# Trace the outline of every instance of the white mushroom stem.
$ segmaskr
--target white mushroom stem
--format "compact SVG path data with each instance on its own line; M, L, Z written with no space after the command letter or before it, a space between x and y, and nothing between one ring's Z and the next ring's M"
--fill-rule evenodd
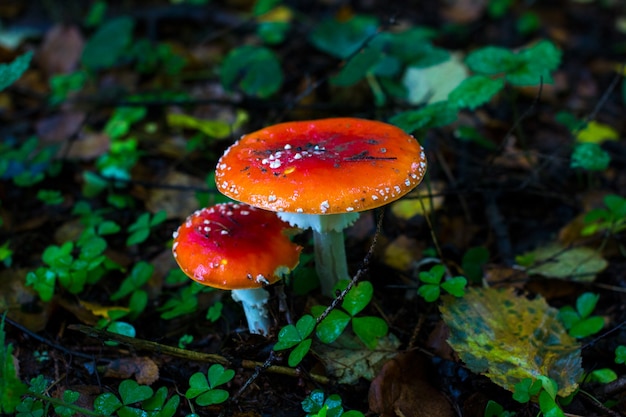
M335 297L334 288L339 281L345 279L349 279L346 256L343 231L320 232L313 230L314 243L315 263L316 271L320 281L321 290L322 294L331 297Z
M338 214L318 215L282 212L278 212L278 217L294 226L305 229L310 227L313 231L315 260L316 271L320 282L322 294L331 297L335 298L334 289L335 285L341 280L350 278L347 266L343 229L353 224L359 218L359 212L354 212Z
M268 336L271 325L269 314L266 306L269 298L269 292L263 288L257 288L253 289L244 289L232 290L232 299L242 304L248 324L250 333L265 335Z

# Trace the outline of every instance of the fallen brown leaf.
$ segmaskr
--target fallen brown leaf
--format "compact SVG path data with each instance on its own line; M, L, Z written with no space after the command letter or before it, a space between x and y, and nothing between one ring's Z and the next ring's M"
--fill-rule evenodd
M136 357L134 358L120 358L109 363L104 370L104 376L122 379L128 379L134 375L137 383L144 385L150 385L159 379L159 369L156 363L151 359L147 357Z
M374 413L379 413L381 417L450 417L454 416L453 408L442 393L430 384L426 369L428 368L428 359L417 351L401 353L386 363L380 372L372 382L369 392L369 407Z
M72 25L57 24L50 29L46 34L37 54L37 61L40 67L50 74L68 73L74 70L77 66L81 56L85 42L83 37L79 30L76 26Z

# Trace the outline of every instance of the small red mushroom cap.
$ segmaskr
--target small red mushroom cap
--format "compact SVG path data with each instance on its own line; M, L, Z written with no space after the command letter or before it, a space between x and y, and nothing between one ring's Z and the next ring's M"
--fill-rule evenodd
M259 288L274 283L298 265L301 247L291 242L286 233L291 227L278 218L275 213L262 210L244 204L224 203L196 211L174 232L173 255L183 272L192 279L204 285L227 290Z
M354 118L330 118L318 120L289 122L274 125L246 135L230 147L219 160L216 171L216 183L219 190L233 199L261 208L274 211L308 214L336 214L362 211L382 206L403 196L420 183L426 171L426 159L423 149L413 137L397 127L383 122Z

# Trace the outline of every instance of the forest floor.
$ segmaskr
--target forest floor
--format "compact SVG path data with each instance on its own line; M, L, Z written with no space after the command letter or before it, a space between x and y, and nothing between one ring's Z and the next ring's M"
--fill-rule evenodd
M420 274L441 263L449 276L466 276L469 288L500 288L526 300L545 300L551 311L579 304L576 319L601 317L599 329L567 341L579 344L583 368L557 361L549 376L566 381L576 375L574 400L559 406L569 416L626 416L626 351L626 309L626 88L623 79L626 48L626 3L618 0L491 1L359 2L276 2L282 8L256 18L252 1L169 2L165 1L6 1L0 3L0 62L8 63L32 50L30 66L16 82L0 92L0 311L7 311L1 360L10 344L17 377L28 387L35 377L44 376L40 398L62 399L67 390L81 394L75 405L94 411L94 399L108 392L126 404L94 415L125 415L141 401L125 398L119 385L128 379L181 398L174 415L287 416L316 415L316 408L302 409L314 389L339 396L345 409L386 416L535 416L541 411L536 398L524 403L514 400L510 388L476 369L445 341L451 336L441 313L446 297L428 303L418 292ZM549 78L529 86L508 85L480 105L458 109L450 122L416 125L412 132L426 150L429 174L405 202L364 213L345 234L350 271L373 285L373 298L360 315L382 317L389 331L373 351L352 339L341 346L316 341L296 369L287 365L289 351L272 351L280 329L331 300L320 295L315 283L310 237L306 232L295 238L305 249L295 276L271 288L270 308L275 325L270 336L249 335L240 307L226 291L199 289L181 274L171 253L172 233L195 209L226 200L216 191L212 173L222 152L243 134L278 122L342 116L389 121L397 114L426 106L447 78L457 77L464 57L481 47L496 46L516 51L547 39L562 53ZM459 58L454 67L419 74L426 86L413 85L404 71L388 76L363 72L363 78L344 85L332 78L359 54L359 47L344 57L333 56L333 36L345 36L332 25L315 32L328 19L344 22L363 15L375 18L375 34L428 27L428 44ZM235 371L233 379L219 386L229 392L227 401L204 406L185 396L194 372L206 373L213 362ZM277 58L254 68L245 53L230 63L238 73L228 79L225 56L241 45L265 45ZM503 339L513 359L520 351L547 361L555 352L540 343ZM595 146L575 164L573 153L582 142ZM39 415L22 391L21 415ZM114 344L105 329L133 337ZM401 86L424 98L411 101L397 91ZM489 400L500 404L502 411L484 413ZM97 31L117 18L110 34ZM580 308L583 293L595 301Z

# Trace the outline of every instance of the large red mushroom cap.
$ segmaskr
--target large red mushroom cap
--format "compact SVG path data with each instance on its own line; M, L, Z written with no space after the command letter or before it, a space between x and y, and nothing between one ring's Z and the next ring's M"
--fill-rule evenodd
M216 181L219 191L234 199L271 211L324 215L364 211L384 205L403 196L420 183L426 171L426 159L423 149L414 138L395 126L383 122L352 118L330 118L318 120L289 122L275 125L245 135L228 149L218 162L216 173Z
M195 211L174 233L173 254L178 264L185 274L201 284L226 290L259 288L273 283L297 266L301 247L291 242L285 232L290 229L289 225L278 218L275 213L262 210L243 204L225 203Z

